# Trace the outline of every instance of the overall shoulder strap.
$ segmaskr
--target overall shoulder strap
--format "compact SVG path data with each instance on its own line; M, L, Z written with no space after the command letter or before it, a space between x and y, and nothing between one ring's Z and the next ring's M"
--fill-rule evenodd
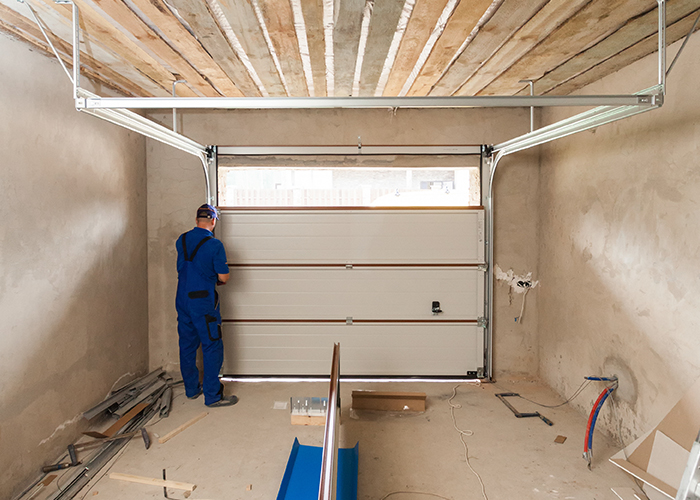
M187 233L183 233L181 236L182 245L183 253L185 261L186 261L190 260L188 256L188 253L186 243L186 237Z
M207 236L204 238L198 243L189 259L189 261L193 261L197 253L204 243L205 243L211 239L213 239L213 236L209 235L211 236Z

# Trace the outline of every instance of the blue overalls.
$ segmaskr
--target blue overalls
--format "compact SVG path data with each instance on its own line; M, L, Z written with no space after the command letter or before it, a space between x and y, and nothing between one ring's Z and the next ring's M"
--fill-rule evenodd
M180 358L180 365L187 397L194 397L200 392L199 379L199 371L196 365L196 354L200 343L202 347L204 371L202 388L205 398L205 404L209 405L222 399L222 388L218 376L223 363L223 344L221 338L221 315L216 285L219 274L225 274L229 272L223 245L211 232L202 228L197 227L179 237L176 243L178 254L177 266L178 274L178 284L176 302L177 309Z

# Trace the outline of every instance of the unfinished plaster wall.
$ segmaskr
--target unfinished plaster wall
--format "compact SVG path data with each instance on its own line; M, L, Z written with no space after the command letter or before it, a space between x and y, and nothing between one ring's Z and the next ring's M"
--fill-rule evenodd
M618 374L621 384L614 396L617 410L613 414L607 404L603 411L601 427L625 443L654 426L700 375L700 230L700 100L697 95L697 83L700 79L700 37L696 33L669 76L667 98L663 108L552 143L543 148L541 170L541 228L542 242L539 265L542 284L539 304L541 377L565 396L576 390L586 374ZM648 87L656 82L657 62L654 54L580 91L584 94L628 93ZM598 384L573 402L587 413L602 386ZM549 110L544 116L548 123L566 116L565 112ZM679 47L680 42L669 48L669 61Z
M71 98L71 85L58 63L0 34L0 257L0 490L3 498L11 498L38 474L41 466L57 459L87 426L80 413L102 400L116 381L146 371L148 362L147 320L147 282L145 141L141 137L75 111Z
M361 135L363 145L449 145L493 143L506 140L529 130L529 110L399 110L395 112L391 110L296 110L225 112L182 112L178 130L201 143L221 145L355 145ZM201 165L198 160L167 146L148 140L148 189L150 356L152 366L169 365L177 370L178 354L174 301L177 276L175 268L176 254L174 243L178 235L193 227L195 208L204 201L204 184ZM532 271L537 279L537 224L538 158L536 152L502 162L497 180L496 261L502 269L522 274ZM521 307L520 297L509 298L509 286L497 281L495 335L495 367L498 373L514 373L533 376L537 369L536 335L537 327L537 289L528 295L527 319L522 325L513 322ZM171 115L153 115L155 119L171 128Z

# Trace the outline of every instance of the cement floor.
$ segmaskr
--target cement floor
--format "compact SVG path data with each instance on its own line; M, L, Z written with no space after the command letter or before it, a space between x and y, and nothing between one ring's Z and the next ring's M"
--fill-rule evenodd
M168 479L197 484L190 500L268 500L276 497L294 438L298 437L301 444L322 446L323 427L291 426L289 410L272 409L276 401L287 402L291 396L327 396L327 383L229 383L226 392L238 394L240 401L235 407L206 409L201 398L192 402L184 397L182 387L177 388L171 415L149 427L155 443L146 451L140 439L133 439L127 446L78 497L102 500L163 498L163 488L109 479L108 471L160 478L165 467ZM618 450L602 433L595 434L593 469L588 471L581 450L587 420L567 405L556 409L538 409L555 423L551 428L537 418L517 419L493 394L509 389L546 404L555 404L561 401L550 389L535 383L503 379L496 384L462 385L457 388L454 412L458 428L472 431L474 435L466 436L471 466L481 475L489 500L512 499L613 500L617 498L610 487L634 487L632 479L606 460ZM400 491L425 492L455 500L482 498L480 482L468 468L459 432L454 428L449 403L455 383L349 383L342 383L341 447L353 447L359 440L358 500L380 500L390 493ZM359 414L351 410L351 391L359 389L419 391L428 393L426 413L414 415ZM159 444L156 439L205 411L209 412L207 416L164 444ZM435 497L414 493L392 495L393 500L424 500ZM519 411L538 411L536 407L522 400L514 400ZM169 490L170 498L184 498L182 491ZM562 445L553 442L559 434L568 437Z

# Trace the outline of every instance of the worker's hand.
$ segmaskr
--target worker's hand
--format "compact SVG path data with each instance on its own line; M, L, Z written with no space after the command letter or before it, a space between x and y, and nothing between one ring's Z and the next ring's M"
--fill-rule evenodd
M226 284L226 282L219 280L218 279L216 285L218 286L222 286Z

